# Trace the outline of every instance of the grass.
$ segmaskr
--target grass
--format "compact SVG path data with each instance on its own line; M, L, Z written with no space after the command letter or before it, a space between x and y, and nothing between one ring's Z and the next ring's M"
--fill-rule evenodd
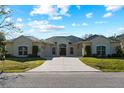
M124 72L124 59L118 58L98 58L88 57L87 57L80 58L81 61L86 64L92 67L100 70L104 72Z
M45 61L40 58L8 58L3 62L0 62L0 69L1 71L2 67L4 64L4 70L3 68L4 72L24 72L34 68L44 63L44 62ZM3 65L2 64L3 63Z

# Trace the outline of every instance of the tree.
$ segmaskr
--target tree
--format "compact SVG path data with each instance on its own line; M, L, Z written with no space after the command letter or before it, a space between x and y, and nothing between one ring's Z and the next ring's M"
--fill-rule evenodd
M0 32L2 32L6 35L10 34L8 33L21 32L21 29L17 27L15 26L17 25L13 24L15 23L10 20L11 18L11 14L12 10L8 9L7 6L0 5Z
M16 27L17 26L13 23L15 22L13 22L10 20L9 20L11 17L11 10L7 8L7 6L0 5L0 59L2 60L2 64L4 59L5 59L6 50L5 49L5 45L4 40L5 42L5 36L11 34L15 32L22 32L20 28Z
M1 56L0 54L1 57L2 53L6 52L5 51L5 43L2 41L5 41L5 37L4 33L0 32L0 52Z
M123 52L121 46L117 46L116 48L117 56L122 57L123 56Z
M4 66L3 60L5 59L5 43L2 41L5 41L5 37L4 33L0 32L0 59L2 62L1 66L2 64L1 68L2 66L1 71L2 74Z
M83 39L86 39L94 35L92 34L85 34L84 36L83 34Z

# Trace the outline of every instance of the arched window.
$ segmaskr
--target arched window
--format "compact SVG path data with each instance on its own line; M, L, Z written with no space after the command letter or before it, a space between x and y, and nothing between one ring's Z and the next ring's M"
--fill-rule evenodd
M21 55L27 55L28 54L28 50L27 46L20 46L18 49L18 54Z
M97 55L101 56L105 56L106 54L106 47L104 46L97 46Z

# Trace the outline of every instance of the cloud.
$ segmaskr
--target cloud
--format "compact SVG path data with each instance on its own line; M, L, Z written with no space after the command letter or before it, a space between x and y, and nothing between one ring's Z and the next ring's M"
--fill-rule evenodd
M82 23L82 26L88 26L88 24L86 23Z
M30 26L34 28L36 28L38 25L38 27L43 25L47 25L48 23L48 21L47 20L43 20L39 21L35 20L34 21L30 21L28 24L28 26Z
M5 19L6 22L10 22L12 20L11 17L9 17Z
M92 18L93 14L94 13L87 13L86 16L88 18Z
M44 30L31 28L31 29L27 31L31 33L41 32L44 33L49 31L45 30Z
M53 16L48 19L53 20L58 20L63 18L60 16Z
M58 30L56 31L64 29L66 27L62 26L53 25L49 24L50 23L46 20L42 20L40 21L34 20L36 21L32 21L28 23L28 26L32 28L30 29L35 29L35 31L46 32L51 31L53 31Z
M85 23L79 24L81 23L72 23L72 26L75 27L87 26L88 26L88 24L84 22Z
M104 24L108 22L105 21L96 21L95 24Z
M108 13L104 14L104 16L102 17L106 18L112 16L113 12L115 12L123 8L123 6L121 5L109 5L105 6L106 10Z
M61 15L70 16L70 14L68 13L70 6L68 5L57 5L57 9L61 11L57 12Z
M107 13L102 16L105 18L113 16L112 15L112 13L110 12Z
M80 10L80 5L75 6Z
M106 11L118 11L119 10L124 6L120 5L107 5L109 6L104 6L106 7Z
M55 8L49 5L41 5L43 6L38 6L33 9L34 10L30 12L30 16L31 14L32 16L36 14L41 14L52 15L56 13Z
M124 27L121 27L117 29L119 30L117 31L124 32Z
M24 24L20 23L15 24L16 27L20 29L22 29L24 26Z
M18 22L22 22L23 21L22 18L17 18L16 22L17 21Z
M55 20L53 19L57 20L61 19L63 15L64 16L70 16L69 12L68 14L69 8L71 6L67 5L40 5L42 6L38 6L34 8L33 9L30 13L31 16L39 14L40 15L48 15L49 19Z
M75 27L76 25L76 23L72 23L72 26Z
M52 25L48 25L46 29L49 30L60 30L64 29L64 26L58 26Z

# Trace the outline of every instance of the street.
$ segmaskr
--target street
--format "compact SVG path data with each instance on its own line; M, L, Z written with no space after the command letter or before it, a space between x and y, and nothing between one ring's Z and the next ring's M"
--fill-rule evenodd
M7 73L0 76L0 87L3 88L112 88L116 87L117 88L122 87L123 89L124 85L124 73L122 72L117 73L113 73L107 72L109 73L99 72L37 72L33 73Z

